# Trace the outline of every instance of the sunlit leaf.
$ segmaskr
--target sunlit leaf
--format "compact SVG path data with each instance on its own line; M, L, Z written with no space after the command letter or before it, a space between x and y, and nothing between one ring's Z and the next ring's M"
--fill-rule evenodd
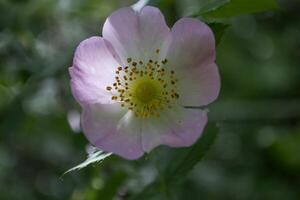
M132 9L134 9L136 11L140 11L142 8L148 4L150 0L140 0L138 1L130 7L132 7Z
M70 172L75 170L79 170L93 163L99 162L103 161L103 160L113 154L111 153L107 153L102 151L95 148L92 152L88 154L88 158L82 163L70 169L63 173L63 175L64 175Z

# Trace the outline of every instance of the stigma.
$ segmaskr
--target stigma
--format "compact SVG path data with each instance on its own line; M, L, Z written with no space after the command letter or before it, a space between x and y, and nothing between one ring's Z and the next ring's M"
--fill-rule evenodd
M178 80L175 71L165 67L168 61L167 59L159 60L154 60L150 59L145 62L144 60L135 60L129 57L127 60L126 66L117 66L115 73L114 82L106 87L106 90L112 94L111 98L113 101L120 102L121 107L124 107L133 112L137 118L159 117L160 113L168 109L172 109L174 105L179 98L179 94L177 92L177 86ZM159 54L160 50L158 48L154 53Z

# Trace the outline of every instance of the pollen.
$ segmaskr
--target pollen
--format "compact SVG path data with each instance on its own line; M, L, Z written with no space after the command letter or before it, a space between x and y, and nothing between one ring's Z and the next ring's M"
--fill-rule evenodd
M132 58L127 58L127 66L118 66L115 75L115 82L107 86L106 90L112 94L112 100L120 103L121 107L126 108L134 113L136 117L140 118L159 117L164 110L172 109L180 97L177 91L178 78L176 80L176 70L170 70L166 67L167 59L160 60L150 59L148 61L140 60L136 60ZM160 50L156 48L155 53L159 55Z

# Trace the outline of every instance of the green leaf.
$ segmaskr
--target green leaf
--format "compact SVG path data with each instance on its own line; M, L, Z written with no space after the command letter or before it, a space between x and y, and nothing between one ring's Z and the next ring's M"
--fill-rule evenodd
M220 7L230 2L230 0L206 0L208 1L204 1L203 5L201 6L200 11L189 16L189 17L193 17L196 18L201 16L203 14L201 13L206 13L211 12L216 10ZM213 23L208 23L208 25L212 30L214 33L216 44L217 45L219 44L225 32L230 26L229 24L226 24L218 22L211 22ZM204 20L205 22L205 19L201 19ZM208 22L210 21L208 20L207 20Z
M219 23L215 22L213 23L209 23L208 25L212 30L214 33L216 44L217 45L219 44L225 32L230 26L229 24Z
M197 143L190 147L185 149L181 152L179 156L175 156L172 160L168 162L169 164L166 169L165 174L166 185L171 185L180 182L185 179L186 176L203 157L205 154L209 149L213 143L216 137L217 133L217 127L214 125L208 125L208 126L205 130L204 135L199 139Z
M172 199L175 186L183 182L187 175L203 157L213 143L216 137L218 131L215 125L208 124L202 137L192 146L187 148L169 149L171 151L159 151L162 150L167 150L165 149L158 149L157 154L153 154L156 163L159 173L158 177L151 183L147 186L139 193L129 198L131 200L146 199Z
M198 12L195 13L189 16L190 17L197 17L201 16L202 13L205 13L216 10L218 8L230 2L230 0L203 0L205 1L201 1L201 5Z
M204 18L216 19L233 17L238 16L244 14L248 14L257 12L261 12L269 10L273 10L278 9L278 6L275 0L229 0L231 1L221 6L214 10L209 11L202 14Z

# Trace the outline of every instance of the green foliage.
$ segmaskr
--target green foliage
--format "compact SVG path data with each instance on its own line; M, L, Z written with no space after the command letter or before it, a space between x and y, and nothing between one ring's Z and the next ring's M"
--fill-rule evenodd
M202 13L202 16L205 18L221 19L224 18L233 17L244 14L248 14L252 13L265 11L277 9L278 7L276 0L230 0L230 1L222 5L217 7L217 9L213 9L207 12Z
M295 133L289 134L282 133L281 136L279 136L274 139L274 143L271 145L269 149L268 149L270 154L274 160L279 166L284 167L290 170L291 171L295 171L296 174L298 172L297 171L300 167L300 153L299 155L300 149L300 132L296 131Z
M299 49L300 5L294 0L281 1L281 9L271 15L246 15L227 20L239 15L276 9L275 0L188 0L155 0L149 1L161 9L170 27L180 18L196 12L193 16L205 21L214 32L217 44L217 59L222 81L221 95L215 103L210 106L209 123L199 141L192 147L175 149L161 146L137 161L128 161L116 156L111 156L100 164L95 164L67 175L60 179L62 172L86 158L85 148L88 142L82 133L78 133L72 130L68 122L69 113L79 113L80 109L76 103L70 92L68 71L75 48L82 40L93 35L100 35L104 20L112 12L121 7L133 5L134 1L124 0L101 1L97 0L74 0L70 1L50 0L2 0L0 6L0 199L19 200L47 200L68 199L72 200L151 199L156 200L167 199L186 200L235 199L298 200L300 196L300 159L299 155L300 139L300 117L299 96L300 86Z
M230 26L231 25L217 22L213 22L208 24L210 28L211 28L213 32L215 37L216 45L218 45L220 43L222 38L226 31Z
M166 185L170 185L175 184L184 180L189 172L193 169L196 164L202 159L205 154L209 149L213 143L217 135L218 130L216 126L212 124L209 124L204 131L203 135L195 144L188 148L184 149L180 149L175 152L176 155L169 161L163 175L165 177Z
M220 7L224 5L229 3L231 1L229 0L202 0L201 3L199 10L195 13L190 16L191 17L198 17L202 15L204 13L206 13L211 12L216 10Z
M211 146L214 142L217 135L218 130L216 126L210 123L206 128L203 134L199 140L192 146L187 148L182 148L171 151L173 152L168 152L167 158L163 154L166 152L161 152L158 154L154 153L156 165L159 171L159 177L153 182L144 188L141 192L136 195L132 197L132 200L145 199L152 199L156 196L160 196L161 199L163 195L166 198L171 198L176 192L176 188L182 184L186 178L188 174L195 166L199 162L200 162ZM161 160L167 161L164 163L160 163ZM160 190L160 193L156 192Z
M165 194L163 193L161 193L161 189L160 187L161 185L159 181L154 181L156 182L151 183L145 187L142 191L135 195L130 197L129 200L136 200L145 199L143 200L157 199L162 198L158 196L165 196Z

